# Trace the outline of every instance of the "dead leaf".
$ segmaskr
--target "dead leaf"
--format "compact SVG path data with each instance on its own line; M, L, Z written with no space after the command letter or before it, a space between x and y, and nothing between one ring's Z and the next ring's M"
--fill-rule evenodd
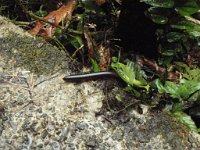
M109 0L96 0L96 4L99 6L102 5L108 1Z
M54 34L56 29L56 25L59 25L60 22L65 20L66 18L71 17L71 16L73 12L76 7L77 1L75 0L69 0L68 2L63 5L58 9L49 13L48 15L44 17L45 22L41 20L37 20L35 27L29 31L32 35L38 35L44 37L46 39L51 38ZM48 22L55 24L55 26L51 24L47 23Z
M95 60L96 60L96 55L94 50L95 48L95 46L88 32L86 32L88 31L84 32L84 36L86 40L87 44L89 57Z
M110 49L109 48L105 46L101 43L98 47L99 59L99 66L101 71L107 71L108 70L108 66L110 62L110 56L111 58L110 53Z

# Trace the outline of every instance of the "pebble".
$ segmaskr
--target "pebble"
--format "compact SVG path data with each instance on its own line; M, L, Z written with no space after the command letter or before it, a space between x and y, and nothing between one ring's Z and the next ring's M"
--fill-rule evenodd
M51 143L53 150L60 150L61 148L60 144L58 143L60 142L55 141Z
M0 137L4 129L3 125L0 125Z
M120 129L116 129L118 130L115 130L112 136L112 139L115 140L119 141L123 139L123 133Z
M77 129L82 130L87 129L85 128L89 128L88 127L87 123L81 122L76 122L75 124L77 125L75 125Z

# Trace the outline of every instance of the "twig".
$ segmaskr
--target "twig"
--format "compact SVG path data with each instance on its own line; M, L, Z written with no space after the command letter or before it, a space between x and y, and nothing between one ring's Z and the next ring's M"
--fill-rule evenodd
M65 51L68 57L73 61L74 61L74 60L70 54L66 52L67 50L66 49L60 41L54 36L54 37L50 39L53 40L60 50L61 50Z
M40 17L34 14L30 11L27 11L27 14L36 20L39 20L49 24L58 28L62 29L63 31L64 28L60 26L53 22L51 22Z
M59 76L59 74L57 74L49 78L42 81L41 81L33 86L34 88L43 83L50 80L55 78Z
M83 43L78 49L76 49L72 56L73 59L79 51L84 47Z
M187 16L184 17L187 19L187 20L199 25L200 25L200 21L194 18Z
M133 102L135 103L132 103L128 105L122 109L118 111L113 112L116 114L120 114L119 113L125 110L131 106L137 103L138 102Z

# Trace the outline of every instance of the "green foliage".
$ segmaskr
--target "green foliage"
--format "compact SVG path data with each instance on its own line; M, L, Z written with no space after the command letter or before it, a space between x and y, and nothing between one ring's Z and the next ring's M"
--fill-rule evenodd
M176 62L176 66L178 69L179 70L182 72L183 76L184 79L185 77L185 79L199 83L200 81L200 68L191 68L189 67L185 64L180 62ZM192 101L199 101L200 99L200 91L196 92L187 100Z
M41 5L39 9L35 14L40 17L45 17L47 15L47 11L44 11L43 8L45 6Z
M124 90L128 92L133 93L131 94L138 98L141 98L142 95L141 94L138 90L133 88L133 87L129 85L125 87Z
M194 0L164 0L166 1L160 0L141 0L141 2L145 2L145 3L150 5L150 8L146 11L146 15L154 22L157 24L160 24L165 26L165 30L157 30L160 32L157 32L158 38L160 42L159 45L159 51L161 55L164 58L160 59L160 63L165 64L169 64L172 60L173 59L168 59L168 57L173 57L177 58L180 54L182 54L191 49L191 47L188 43L193 39L194 43L192 44L196 45L199 43L197 37L200 37L200 27L198 21L194 20L196 19L192 17L193 14L198 13L199 13L200 7L198 1ZM168 62L165 61L168 60Z
M200 82L200 68L191 68L189 67L185 64L180 62L176 62L176 65L179 70L183 73L183 77L188 80L192 80L198 82Z
M70 41L70 42L75 49L76 49L80 48L83 43L82 38L80 36L74 35L75 36L71 36Z
M155 81L155 85L156 85L159 92L160 93L167 93L175 100L172 106L173 106L172 109L167 109L172 112L173 116L177 118L176 119L185 125L190 129L199 133L200 129L197 128L194 122L188 114L184 113L182 109L183 109L184 105L189 99L190 96L196 92L200 90L200 82L199 82L195 80L188 80L182 79L179 84L176 84L172 82L168 81L166 81L164 85L161 83L160 79L156 79Z
M196 132L200 132L200 131L199 127L198 129L194 122L191 118L190 116L185 113L181 111L176 111L172 113L175 118L190 129L191 130L192 130Z
M165 8L172 8L174 5L174 1L172 0L141 0L139 1L144 2L154 7Z
M182 111L182 110L184 106L184 104L182 103L175 103L173 106L172 110L171 111L173 116L180 122L186 126L191 130L192 130L196 132L200 132L200 128L197 128L196 124L194 122L190 116Z
M164 85L163 85L159 79L158 79L154 81L156 82L155 83L158 89L159 93L166 93L170 94L171 97L174 98L178 99L180 101L188 99L190 96L192 94L199 90L200 90L200 82L197 82L193 80L186 80L182 79L179 84L176 84L172 82L168 81L166 81Z
M96 60L95 60L91 58L92 67L94 72L99 72L100 70L99 66Z
M115 98L116 98L118 102L122 102L123 101L123 97L119 94L116 94Z
M146 12L146 15L152 19L152 21L158 24L166 24L168 21L168 16L167 18L168 12L169 11L163 11L163 9L161 8L150 7L148 10L148 12Z
M176 4L177 4L176 8L175 8L178 13L182 16L189 16L199 11L199 5L198 5L196 0L182 0L181 2L177 0Z
M149 87L150 87L147 83L145 79L145 74L137 64L131 61L127 60L127 64L125 66L124 64L117 61L117 58L114 57L112 60L114 61L112 62L111 66L116 72L124 81L130 85L135 86L137 87L146 89L146 91L149 91Z

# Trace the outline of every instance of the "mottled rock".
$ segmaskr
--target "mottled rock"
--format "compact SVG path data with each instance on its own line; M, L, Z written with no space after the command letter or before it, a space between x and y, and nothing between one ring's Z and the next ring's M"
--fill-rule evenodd
M114 140L118 140L119 141L123 139L123 131L119 129L116 129L113 134L112 139Z

